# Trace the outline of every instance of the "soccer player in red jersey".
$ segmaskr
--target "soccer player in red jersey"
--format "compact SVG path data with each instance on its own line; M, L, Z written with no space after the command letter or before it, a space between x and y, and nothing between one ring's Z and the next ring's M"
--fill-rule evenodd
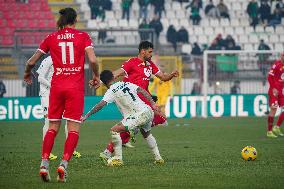
M137 57L130 58L130 59L123 63L120 69L113 72L116 79L121 76L125 76L124 77L123 81L132 83L146 90L150 94L148 90L149 83L151 75L154 75L163 81L168 81L175 77L179 76L179 72L176 70L169 74L162 71L151 61L154 46L151 42L147 41L142 41L139 45L139 53ZM104 152L100 153L100 158L104 161L109 158L113 150L113 144L110 142ZM153 121L153 126L166 123L166 117L159 114L155 114ZM120 133L123 144L127 143L131 137L128 131ZM145 103L151 107L151 105L143 95L139 94L139 96Z
M276 111L278 107L282 108L284 105L284 52L282 52L279 60L276 60L272 66L268 74L268 81L270 86L268 91L269 101L270 111L268 115L268 126L267 137L271 138L275 138L278 136L284 136L284 134L281 132L280 127L284 119L284 112L282 111L279 117L275 126L273 126L274 118Z
M67 172L67 165L72 156L73 152L77 145L78 141L81 121L80 119L83 113L84 103L84 73L85 53L87 54L91 68L94 74L91 84L96 85L99 83L98 63L97 64L92 42L90 36L86 33L75 29L75 25L77 20L77 12L72 8L64 8L59 11L60 16L57 22L58 31L50 34L41 43L39 48L27 62L24 76L24 80L29 84L32 82L31 77L31 71L37 61L45 54L49 52L53 61L54 73L52 77L49 100L48 116L49 122L49 128L44 138L42 148L42 161L40 167L40 175L43 181L50 182L49 167L49 162L48 158L53 147L54 141L60 127L62 118L67 120L68 136L65 142L64 150L62 160L57 170L58 175L57 180L60 182L66 182Z

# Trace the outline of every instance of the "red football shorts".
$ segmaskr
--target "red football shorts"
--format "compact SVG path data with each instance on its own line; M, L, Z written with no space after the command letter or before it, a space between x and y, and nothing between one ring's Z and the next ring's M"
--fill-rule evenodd
M80 119L83 113L84 107L84 91L79 90L75 89L64 89L57 87L51 87L50 95L49 98L48 119L52 121L60 120L63 118L67 120L69 120L81 123Z
M279 107L283 107L284 105L284 96L282 92L282 90L278 90L278 95L277 97L273 95L272 89L269 89L268 95L269 99L269 107L273 106L273 107L277 108L279 105Z

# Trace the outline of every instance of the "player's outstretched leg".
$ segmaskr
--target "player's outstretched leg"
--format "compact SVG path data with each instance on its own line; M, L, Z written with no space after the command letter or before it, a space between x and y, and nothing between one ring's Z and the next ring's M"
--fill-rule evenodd
M154 163L157 164L164 164L164 161L161 156L159 152L158 146L157 145L156 140L152 134L149 134L149 136L145 138L146 141L153 154L155 159Z
M276 125L272 128L273 133L277 135L278 136L284 136L284 135L281 130L280 127L282 124L284 120L284 112L282 112L278 118Z
M166 118L160 115L154 115L154 117L152 127L154 127L158 125L164 126L168 126L168 123Z
M114 151L114 156L108 160L108 161L107 165L110 166L119 166L123 165L122 156L122 141L119 133L117 132L111 131L111 135Z
M267 122L268 120L267 125L267 134L266 134L268 138L277 138L277 136L273 133L272 129L274 120L274 118L277 108L273 107L275 106L270 106L270 111L268 115Z

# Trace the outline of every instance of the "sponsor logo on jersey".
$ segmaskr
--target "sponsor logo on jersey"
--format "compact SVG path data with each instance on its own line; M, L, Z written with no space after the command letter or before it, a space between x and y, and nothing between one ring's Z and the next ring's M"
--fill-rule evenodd
M59 74L67 75L71 75L76 74L81 71L81 66L77 67L73 67L63 68L56 68L56 75L61 75Z

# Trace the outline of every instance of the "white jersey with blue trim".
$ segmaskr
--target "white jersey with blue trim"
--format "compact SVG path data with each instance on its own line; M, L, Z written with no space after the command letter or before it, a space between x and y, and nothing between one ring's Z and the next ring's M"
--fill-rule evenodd
M122 81L112 84L105 94L102 100L103 100L108 103L110 103L115 102L123 116L126 117L135 113L143 111L148 107L139 97L137 93L137 90L138 86L134 84L127 82L120 82Z
M40 88L39 95L42 96L49 96L50 88L52 77L54 72L53 63L51 56L48 56L48 57L44 59L41 63L41 64L36 72L39 74L38 79L39 77Z

